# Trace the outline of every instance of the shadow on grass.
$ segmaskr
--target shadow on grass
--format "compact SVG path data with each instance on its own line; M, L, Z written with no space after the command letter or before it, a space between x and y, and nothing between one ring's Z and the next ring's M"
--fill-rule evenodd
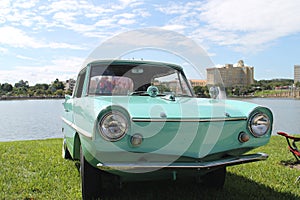
M241 176L228 172L226 173L226 181L223 189L219 190L205 187L193 180L178 180L174 181L170 180L158 181L131 182L123 183L122 189L117 191L113 194L101 199L114 200L119 200L123 199L138 200L142 199L145 200L161 200L159 199L168 200L192 200L228 199L232 200L249 199L271 199L269 200L277 199L288 200L299 199L299 197L289 193L275 191L271 188ZM281 162L282 165L288 165L292 164L296 165L299 163L290 160ZM75 165L80 174L80 163L76 161Z
M290 160L283 160L279 163L282 165L290 168L300 169L300 161Z
M286 199L290 200L294 199L298 199L300 198L289 193L283 193L275 191L271 188L255 182L244 177L235 175L231 173L227 173L226 180L223 190L218 190L204 187L194 181L188 180L166 181L138 182L134 182L124 183L122 189L109 196L103 199L111 200L122 199L128 199L132 200L139 199L147 200L160 199L166 200L170 199L175 200L181 200L218 199L238 199L236 200L245 199Z

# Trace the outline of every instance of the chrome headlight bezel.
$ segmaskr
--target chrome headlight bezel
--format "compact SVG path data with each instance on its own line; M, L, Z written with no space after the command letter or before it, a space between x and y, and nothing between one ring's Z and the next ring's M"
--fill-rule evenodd
M271 121L270 117L266 114L262 112L257 112L253 114L252 114L250 118L248 123L248 127L251 133L254 137L261 137L267 134L270 129L271 125Z
M128 131L128 120L127 118L122 112L113 110L108 112L104 115L102 117L99 121L98 124L98 129L100 134L105 140L113 142L120 140L125 136Z

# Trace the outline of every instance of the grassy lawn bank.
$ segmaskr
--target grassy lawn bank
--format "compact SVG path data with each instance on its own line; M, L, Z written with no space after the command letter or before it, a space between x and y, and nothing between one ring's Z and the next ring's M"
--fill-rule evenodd
M300 199L300 181L294 184L297 177L300 176L300 170L298 169L285 166L281 163L289 163L294 162L293 155L287 151L285 139L278 136L273 136L270 142L267 146L259 148L255 152L264 152L271 155L267 161L252 163L237 166L229 167L224 188L222 191L201 188L197 185L186 182L173 182L169 181L125 184L122 191L108 199ZM61 139L48 139L50 140L6 142L0 143L0 199L81 199L80 182L80 176L77 167L78 163L73 161L65 160L61 158Z

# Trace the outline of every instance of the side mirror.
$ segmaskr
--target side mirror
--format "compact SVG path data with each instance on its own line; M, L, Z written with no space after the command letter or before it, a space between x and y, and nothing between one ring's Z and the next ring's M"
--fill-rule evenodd
M72 98L71 95L65 95L65 101L67 101Z
M67 101L72 98L72 96L70 95L65 95L65 100L62 104L64 107L65 112L69 112L70 111L69 107L70 108L69 102L68 104Z
M155 86L149 86L147 89L147 93L148 93L150 97L156 97L159 93L159 91L157 87Z
M209 93L211 97L211 98L216 99L219 95L219 88L215 86L213 86L209 89Z

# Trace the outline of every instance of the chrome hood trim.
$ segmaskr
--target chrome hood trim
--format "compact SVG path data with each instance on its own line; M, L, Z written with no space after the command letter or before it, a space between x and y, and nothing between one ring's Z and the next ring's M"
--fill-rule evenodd
M231 121L243 121L248 119L245 117L237 117L235 118L132 118L132 121L135 122L214 122Z

